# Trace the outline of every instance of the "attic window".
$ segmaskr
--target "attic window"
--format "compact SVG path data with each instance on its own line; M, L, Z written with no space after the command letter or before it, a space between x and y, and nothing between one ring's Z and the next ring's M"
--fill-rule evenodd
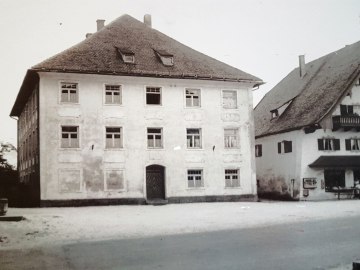
M117 49L124 63L135 63L135 53L132 51L128 49L124 48L118 48L117 46Z
M277 118L279 115L278 110L277 109L270 111L271 113L271 119Z
M173 66L174 62L173 60L174 60L173 54L171 54L163 50L154 50L157 55L160 59L163 65L168 66Z

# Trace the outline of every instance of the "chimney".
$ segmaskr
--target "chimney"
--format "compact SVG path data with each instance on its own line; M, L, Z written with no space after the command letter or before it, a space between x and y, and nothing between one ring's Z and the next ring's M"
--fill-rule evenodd
M305 55L299 55L299 65L300 75L301 79L305 74L306 72L305 63Z
M101 19L99 19L95 22L97 22L97 31L101 30L104 26L105 22L105 20Z
M150 14L145 14L144 17L144 24L151 28L152 27L151 16Z
M86 36L86 38L88 38L93 34L91 33L87 33Z

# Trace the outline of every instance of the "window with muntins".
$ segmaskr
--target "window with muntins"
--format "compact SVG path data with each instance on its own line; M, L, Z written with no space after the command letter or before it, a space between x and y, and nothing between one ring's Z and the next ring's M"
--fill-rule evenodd
M106 148L110 149L113 148L122 148L122 128L120 127L106 127Z
M238 187L240 186L239 171L238 169L225 169L225 187Z
M195 188L202 187L204 186L203 175L202 170L189 170L187 171L188 187L191 188Z
M279 154L284 153L288 153L292 152L292 141L287 141L285 140L281 142L278 142L278 152Z
M224 142L225 148L237 148L239 144L239 138L238 129L224 129Z
M105 85L105 104L121 104L121 86L119 85Z
M149 105L161 105L161 88L159 87L146 87L146 104Z
M322 139L318 139L318 150L325 151L333 151L340 150L340 139L328 138L320 138Z
M162 138L162 128L148 128L147 131L147 142L148 148L161 148L163 147Z
M352 139L347 139L345 140L346 150L349 151L360 151L360 138L350 138Z
M187 148L193 148L197 149L201 148L202 143L201 142L201 129L195 128L189 128L191 129L187 129Z
M62 126L61 129L62 129L61 140L61 147L64 148L78 148L79 146L79 127L77 126Z
M78 103L78 84L76 83L61 83L61 102L68 103Z
M200 89L186 89L186 107L200 107Z
M261 144L257 144L256 146L255 144L255 157L261 157L262 155L262 146Z
M238 108L237 107L237 91L223 90L223 108L230 109Z

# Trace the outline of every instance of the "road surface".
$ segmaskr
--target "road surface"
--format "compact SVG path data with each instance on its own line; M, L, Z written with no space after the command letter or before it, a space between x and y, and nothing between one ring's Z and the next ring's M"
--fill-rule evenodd
M94 242L82 242L61 246L51 246L28 250L16 250L0 251L0 269L92 269L151 270L155 269L178 270L192 269L197 270L231 270L253 270L272 270L341 269L341 265L349 265L354 261L360 259L360 216L356 217L296 223L257 228L215 232L157 237L137 239L114 240Z

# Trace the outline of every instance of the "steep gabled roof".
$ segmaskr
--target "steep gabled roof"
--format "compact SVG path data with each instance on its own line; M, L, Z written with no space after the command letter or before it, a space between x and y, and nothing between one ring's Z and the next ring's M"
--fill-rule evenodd
M36 71L79 73L140 76L196 79L213 80L240 81L248 82L254 85L259 85L263 83L261 79L240 70L201 53L190 48L135 19L128 15L123 15L97 32L91 35L83 41L76 45L32 67L27 73L13 108L11 112L11 116L18 116L27 98L30 85L28 81L33 81L36 76ZM135 59L134 63L125 63L119 54L119 49L134 53ZM173 56L173 65L164 65L160 60L156 52L166 52L167 55Z
M190 48L152 28L128 15L123 15L111 23L78 44L61 53L58 54L33 67L36 70L63 71L71 72L117 74L146 76L179 77L187 76L200 78L203 77L207 79L219 79L240 80L254 82L260 82L262 81L258 78L205 55ZM135 64L128 64L121 61L116 48L125 48L135 53ZM163 51L174 56L174 65L170 67L164 66L158 58L154 50L159 52Z
M321 121L338 103L360 74L360 41L306 64L306 73L302 78L298 67L291 72L271 90L269 91L255 108L255 136L260 137L298 129L320 123ZM291 100L293 101L278 118L271 119L271 115L270 111L278 108Z

